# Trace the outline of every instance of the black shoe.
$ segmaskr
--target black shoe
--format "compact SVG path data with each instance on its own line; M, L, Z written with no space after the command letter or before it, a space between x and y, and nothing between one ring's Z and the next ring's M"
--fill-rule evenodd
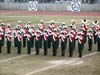
M77 56L80 58L82 58L82 56Z
M17 53L20 54L22 53Z
M29 54L31 53L26 53Z
M66 55L62 55L60 56L64 56Z
M10 52L7 52L7 54L10 54Z
M55 56L57 55L53 55L51 56Z
M68 56L71 57L73 56Z
M39 55L37 52L36 55Z
M44 54L45 57L47 54Z
M88 50L90 52L93 50Z

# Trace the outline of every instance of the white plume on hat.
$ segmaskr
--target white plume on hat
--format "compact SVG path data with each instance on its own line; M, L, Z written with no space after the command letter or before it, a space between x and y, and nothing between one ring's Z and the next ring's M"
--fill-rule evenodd
M33 24L32 27L35 27Z
M62 22L62 24L67 24L64 22Z
M75 22L74 18L73 20L72 18L71 22Z
M40 22L43 22L43 20L40 20Z
M54 23L54 20L51 20L50 23Z
M4 25L6 24L2 22L1 24Z
M67 24L66 26L63 27L66 28L67 28Z
M83 23L86 24L88 23L88 20L86 19L84 19L80 21ZM84 21L85 20L87 21Z
M7 25L7 26L11 26L9 22Z
M21 23L21 20L18 20L18 23Z
M31 21L28 21L28 23L31 23Z
M95 22L97 21L93 21L93 25L97 25L99 23L98 20L96 24Z

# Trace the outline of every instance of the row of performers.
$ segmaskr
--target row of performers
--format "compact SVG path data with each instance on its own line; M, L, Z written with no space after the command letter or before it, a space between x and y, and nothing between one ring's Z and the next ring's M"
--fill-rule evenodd
M39 29L35 30L34 24L32 27L31 22L29 22L27 23L24 28L22 28L21 21L18 21L18 23L13 31L11 28L11 25L9 24L7 24L7 28L5 30L4 25L2 22L0 25L0 53L2 52L2 48L4 44L4 37L6 37L7 41L7 53L10 53L11 52L11 48L12 32L14 35L14 44L16 48L17 46L18 54L21 54L22 44L21 40L22 41L23 39L23 47L26 47L27 45L27 54L30 54L31 52L31 48L33 48L35 46L36 55L38 55L40 51L40 47L41 49L43 46L44 51L44 55L47 55L48 51L48 48L52 49L52 55L55 56L57 55L57 49L59 48L59 44L61 44L61 56L64 56L65 55L67 43L68 43L69 47L69 57L72 57L73 56L73 52L75 48L76 42L77 39L78 41L78 47L79 57L82 57L82 53L84 46L85 42L86 43L88 37L88 50L91 51L92 49L93 37L94 39L94 43L95 45L97 41L98 52L99 50L100 52L100 27L98 21L94 21L93 24L94 24L91 29L90 27L89 29L88 24L88 23L86 19L84 19L83 21L82 19L82 24L79 31L77 33L75 22L73 19L71 26L70 24L70 31L68 31L67 27L64 22L59 28L60 29L57 29L55 24L53 20L48 27L48 29L45 29L45 25L43 21L41 21L39 25ZM59 39L61 39L61 43L59 43Z

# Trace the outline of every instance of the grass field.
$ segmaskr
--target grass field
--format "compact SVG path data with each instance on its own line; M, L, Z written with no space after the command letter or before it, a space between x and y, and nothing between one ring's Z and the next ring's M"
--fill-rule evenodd
M61 55L60 46L58 50L57 56L52 56L52 51L50 48L48 51L48 55L46 56L43 55L43 49L40 50L40 55L36 56L35 53L35 48L32 48L32 54L28 55L26 53L26 49L28 48L22 48L22 54L20 55L17 54L17 50L12 43L12 47L11 54L7 54L6 51L6 45L3 47L3 52L4 53L0 54L0 75L100 75L100 53L96 51L98 50L97 49L96 45L93 45L93 47L92 52L88 52L88 46L86 42L85 47L83 53L83 58L78 58L78 55L77 44L74 52L74 56L70 58L69 56L68 58L68 47L67 45L66 53L65 57L61 57ZM81 20L85 18L89 20L90 27L92 25L92 21L96 19L100 21L100 16L67 16L38 16L40 15L31 16L27 14L20 15L20 14L3 14L5 15L0 15L0 20L5 23L11 23L11 26L14 28L17 23L18 20L22 20L23 25L24 25L29 21L31 21L35 26L37 29L37 25L42 18L48 27L48 23L49 25L50 20L53 20L58 23L56 24L57 26L61 25L62 22L66 22L67 25L69 25L71 21L71 19L76 19L77 29L79 28L81 24ZM6 44L6 41L5 43Z

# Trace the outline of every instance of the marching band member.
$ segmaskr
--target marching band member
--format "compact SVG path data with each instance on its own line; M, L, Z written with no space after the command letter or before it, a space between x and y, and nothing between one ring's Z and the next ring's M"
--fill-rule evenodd
M67 27L68 26L64 26L62 30L60 31L63 32L66 37L67 37L68 32L69 34Z
M55 28L56 28L55 22L52 20L51 20L49 25L48 28L49 39L48 40L48 48L51 48L51 45L53 41L52 37L53 38L52 32L53 33Z
M69 57L72 57L73 55L74 47L74 43L75 37L72 31L72 30L68 33L69 41Z
M84 20L83 18L81 28L85 30L83 30L84 32L84 43L86 43L87 39L86 41L86 36L88 28L88 22L85 18Z
M66 47L67 41L66 43L67 38L65 34L63 33L65 32L60 32L62 33L58 36L61 38L61 56L65 56Z
M31 52L31 41L32 37L31 32L28 31L26 35L27 39L27 54L30 54Z
M65 22L63 22L62 25L59 26L59 29L62 30L63 30L63 29L65 26Z
M48 48L50 49L51 48L52 40L52 32L53 32L49 27L48 30L48 36L49 34L48 43Z
M66 48L67 46L67 41L69 30L68 32L67 26L63 26L62 30L61 31L62 34L63 32L65 37L66 35Z
M43 36L42 34L45 28L45 24L44 24L43 20L41 20L39 26L38 24L41 35L40 42L40 48L42 48L42 44Z
M40 47L42 50L42 45L43 35L43 31L39 28L38 30L40 34Z
M52 34L53 39L52 46L53 52L53 56L56 56L57 54L57 39L58 41L57 29L54 29L54 32Z
M41 20L39 26L42 31L45 29L45 25L43 21L44 20Z
M71 30L74 29L76 30L76 25L75 20L71 20L71 22L70 26Z
M97 36L97 44L98 50L100 53L100 26L99 28L95 35Z
M78 34L75 39L79 40L78 41L78 47L79 57L81 58L82 57L82 53L84 46L84 34L83 36L84 33L80 31L79 30Z
M21 20L18 20L18 22L15 27L16 28L18 28L19 26L19 28L23 27L22 22Z
M35 34L35 28L33 24L31 27L29 27L28 31L30 32L32 36L31 41L31 48L35 47L34 46L34 42Z
M50 23L48 28L49 28L53 31L56 27L55 23L52 19L51 22L52 23Z
M18 23L17 23L13 32L14 36L14 44L16 48L17 46L17 35L18 33L16 32L20 30L21 34L23 32L22 29L22 25L23 27L21 20L18 20Z
M41 34L40 33L38 29L35 34L35 43L36 55L39 55L40 43Z
M5 29L5 24L3 23L1 23L2 28L3 32L2 41L2 46L4 46L4 40L5 42L4 38L5 32L6 27Z
M93 39L93 34L92 29L89 29L87 34L88 38L88 51L92 51L92 47Z
M77 33L76 28L76 23L74 19L70 21L72 22L71 23L70 26L71 30L75 37L76 37ZM73 45L74 43L74 47L73 47L75 51L76 40L75 39Z
M92 26L94 38L94 44L96 44L97 40L97 36L95 35L99 28L99 22L97 21L93 21L93 26Z
M59 47L59 37L57 40L57 50ZM60 34L59 30L57 28L57 36L61 35Z
M5 34L3 34L3 30L0 24L0 53L2 53L2 41L3 37L1 37Z
M15 27L14 32L13 30L14 38L14 46L17 47L17 29L19 29Z
M21 54L21 49L22 45L21 40L22 42L22 33L19 28L18 30L17 28L16 38L17 36L17 46L18 54Z
M28 31L28 29L24 27L22 30L23 38L23 47L26 47L26 40L27 36L26 35Z
M10 54L11 52L11 45L12 33L11 25L8 23L7 25L7 29L5 31L5 35L7 39L7 53Z
M47 30L44 30L43 36L44 40L43 42L44 50L44 55L47 55L48 43L49 36Z
M77 33L76 29L72 28L74 29L71 30L75 37L76 37ZM76 41L74 37L74 51L75 49Z
M28 21L26 25L25 24L25 28L29 29L32 25L31 22L32 21Z
M35 26L33 25L31 29L31 33L32 37L31 42L32 40L32 49L34 47L34 43L35 33Z

